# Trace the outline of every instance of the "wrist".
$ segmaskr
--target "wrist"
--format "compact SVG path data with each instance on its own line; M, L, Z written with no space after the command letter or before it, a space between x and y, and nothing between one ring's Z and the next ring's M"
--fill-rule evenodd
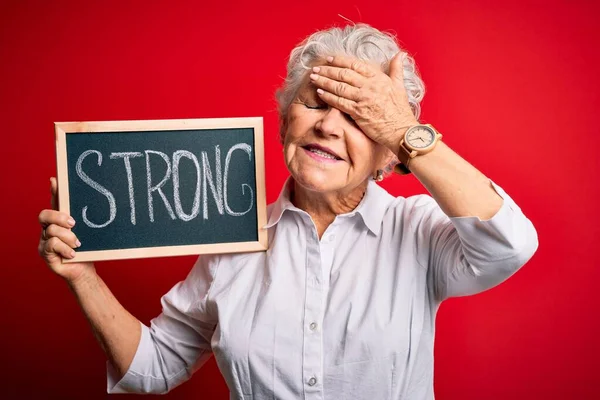
M399 143L397 156L400 163L395 166L395 171L401 174L405 174L410 173L411 167L411 161L426 155L433 151L436 147L437 143L442 139L443 135L436 130L431 124L419 124L410 128L405 132L405 136L401 139Z
M72 291L77 292L83 289L92 287L98 284L98 276L95 269L93 264L89 267L87 267L82 270L81 273L75 276L67 278L68 277L63 277Z
M388 137L388 139L385 145L393 154L397 156L400 149L400 143L403 138L410 127L420 124L417 120L407 122L403 123L400 123L392 129L392 133Z

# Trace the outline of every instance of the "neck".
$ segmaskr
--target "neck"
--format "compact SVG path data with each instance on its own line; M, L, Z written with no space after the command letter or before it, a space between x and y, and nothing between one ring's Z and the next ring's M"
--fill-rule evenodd
M290 190L290 194L291 202L297 207L308 213L311 217L316 227L319 238L321 238L326 229L334 220L337 215L348 213L356 208L364 196L369 181L365 181L357 187L346 192L318 192L309 190L305 188L293 181Z

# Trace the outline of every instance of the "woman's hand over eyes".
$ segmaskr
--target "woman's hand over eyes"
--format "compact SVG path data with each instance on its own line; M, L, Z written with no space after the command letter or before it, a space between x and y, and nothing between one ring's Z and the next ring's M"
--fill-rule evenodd
M363 132L373 140L391 149L397 148L400 139L408 127L419 123L412 112L403 82L402 53L398 53L390 62L390 71L389 76L376 66L352 57L340 56L328 57L326 65L313 67L310 77L312 83L316 86L319 97L328 104L349 115Z

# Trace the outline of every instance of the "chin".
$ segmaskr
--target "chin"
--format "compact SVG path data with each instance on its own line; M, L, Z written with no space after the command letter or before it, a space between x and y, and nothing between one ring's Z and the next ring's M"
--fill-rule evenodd
M335 165L329 165L325 164L321 165L310 159L305 155L301 153L290 157L287 167L295 182L305 189L311 191L324 193L343 188L346 184L345 180L348 171L344 167L342 163Z
M292 177L297 184L308 190L318 192L328 192L336 189L335 182L331 178L330 174L324 173L320 171L315 173L307 174L296 174L292 173Z

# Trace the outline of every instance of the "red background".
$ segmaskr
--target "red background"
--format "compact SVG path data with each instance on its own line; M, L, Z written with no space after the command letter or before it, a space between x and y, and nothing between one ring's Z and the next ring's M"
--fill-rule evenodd
M125 1L81 2L83 1L2 1L0 8L0 118L4 143L1 160L2 177L2 326L0 340L3 373L0 398L26 398L97 399L105 397L105 359L65 283L50 273L36 253L39 230L37 214L49 205L49 177L55 174L53 121L265 116L267 201L274 201L287 174L277 138L277 116L273 93L285 74L286 57L297 42L313 31L345 22L339 15L397 33L404 47L415 57L428 90L423 103L422 121L432 123L445 134L445 142L499 184L515 199L538 229L540 248L531 261L509 281L481 295L445 301L437 317L435 388L437 399L600 399L597 382L600 332L598 321L598 189L599 101L598 55L600 3L592 1L487 2L465 1L371 1L360 3L341 1L264 3ZM97 269L126 308L146 323L160 312L159 297L186 275L195 257L99 263ZM194 378L166 397L228 399L226 387L212 359ZM382 184L393 194L407 196L425 191L414 177L392 177Z

